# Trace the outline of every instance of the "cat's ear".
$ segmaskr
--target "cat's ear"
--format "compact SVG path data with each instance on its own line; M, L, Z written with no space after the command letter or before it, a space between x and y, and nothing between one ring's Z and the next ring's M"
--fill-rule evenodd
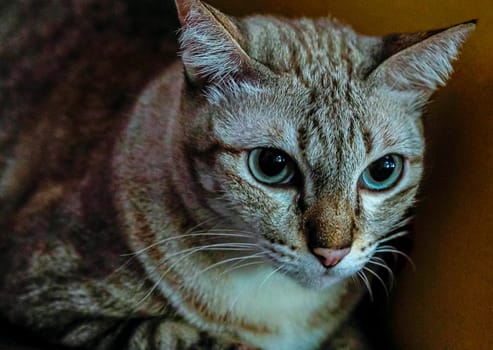
M430 96L437 87L443 86L453 69L451 64L456 58L460 48L466 38L476 26L476 21L474 20L447 28L425 32L402 34L392 34L382 38L378 61L382 62L368 75L368 80L375 84L384 84L392 89L402 91L413 91L426 98Z
M214 8L197 0L175 0L181 27L180 39L181 55L184 67L189 80L198 85L202 85L208 82L215 82L249 73L251 60L242 47L243 37L235 21Z

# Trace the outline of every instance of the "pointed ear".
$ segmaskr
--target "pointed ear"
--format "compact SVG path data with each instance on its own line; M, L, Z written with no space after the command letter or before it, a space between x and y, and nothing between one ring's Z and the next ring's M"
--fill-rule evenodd
M393 90L406 91L413 91L427 99L437 87L444 85L453 69L451 64L456 58L463 42L475 27L475 20L447 28L425 32L405 34L391 34L382 39L379 55L380 64L371 72L367 79L374 84L380 85L384 84Z
M175 0L179 19L181 25L180 42L182 60L189 80L198 85L224 80L228 78L235 77L243 73L247 74L250 68L251 61L241 45L244 39L235 21L212 7L197 0Z

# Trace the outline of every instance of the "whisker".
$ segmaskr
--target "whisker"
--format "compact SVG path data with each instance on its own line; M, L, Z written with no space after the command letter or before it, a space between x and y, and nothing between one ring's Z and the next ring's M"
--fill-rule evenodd
M247 237L253 238L250 236L257 234L253 231L242 230L234 229L216 228L212 228L206 231L209 232L232 232L249 235ZM240 236L243 237L245 236Z
M170 237L157 241L146 247L141 249L134 252L121 254L121 256L129 256L138 255L158 245L160 245L170 241L186 238L193 237L197 237L201 236L208 237L212 236L215 237L242 237L253 238L250 236L238 234L219 233L201 232L197 233L192 233L174 236Z
M245 295L246 291L244 289L242 292L237 295L231 304L228 309L228 312L232 312L234 307L236 304L240 300L241 296ZM251 290L251 288L248 289Z
M387 236L382 239L377 241L378 245L379 244L393 240L397 238L402 237L410 233L409 232L408 230L403 230L405 231L399 231L391 235Z
M282 265L281 265L268 274L260 284L258 287L258 289L261 289L264 284L277 272L282 269Z
M237 261L239 260L241 261L246 259L257 258L262 255L266 255L265 254L264 252L260 252L258 253L246 256L239 257L235 257L222 260L210 265L206 268L200 271L199 273L203 273L211 269L221 265L226 264L233 261Z
M238 265L242 263L242 261L238 261L234 263L231 265L231 268L233 268ZM267 254L267 252L263 252L266 254Z
M387 301L389 300L389 292L386 285L380 276L374 271L368 267L363 267L364 270L367 271L377 278L379 280L383 287L385 292Z
M186 254L179 258L174 262L170 265L164 273L166 274L174 268L177 264L185 259L190 256L198 252L210 250L226 250L231 243L221 243L217 244L204 246L189 248L166 257L165 256L165 261L172 257L177 256L181 254ZM241 250L252 250L246 248L251 248L249 244L249 246ZM253 246L256 244L250 244ZM220 249L216 249L220 247Z
M370 283L367 277L364 273L363 271L358 271L357 275L360 277L367 289L369 293L370 299L373 303L374 301L373 294L371 288Z
M414 271L416 271L416 267L414 263L410 257L405 253L399 250L392 246L388 245L383 245L385 246L378 247L375 252L378 253L389 253L401 255L401 256L405 257L412 267Z
M394 229L397 229L405 226L408 225L414 220L415 216L414 215L410 215L406 217L405 217L394 225Z
M238 263L233 264L231 268L227 269L220 273L220 275L223 275L231 272L235 270L239 269L252 265L262 264L264 263L265 262L262 260L257 261L249 262L241 264L242 261L236 262Z
M115 269L113 271L108 277L110 277L114 275L116 275L126 267L130 262L136 258L136 256L130 256L129 258L125 259L125 261L119 266ZM125 255L119 255L123 257Z
M371 264L384 268L388 273L390 281L390 287L388 288L392 289L394 286L395 281L393 272L391 268L386 265L384 260L378 257L373 257L367 262L370 264ZM378 259L379 261L376 260Z
M161 275L159 279L158 279L144 296L134 305L133 304L133 309L137 309L146 299L150 297L150 296L157 288L161 282L164 277L164 275Z

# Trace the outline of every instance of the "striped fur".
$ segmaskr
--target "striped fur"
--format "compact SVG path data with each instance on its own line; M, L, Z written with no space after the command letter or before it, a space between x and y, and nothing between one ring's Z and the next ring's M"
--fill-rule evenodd
M89 154L75 153L49 161L43 171L42 155L34 155L30 166L22 156L38 136L47 149L53 141L47 131L57 127L50 113L1 151L0 186L0 263L0 312L12 322L34 330L54 342L91 349L267 349L365 349L354 330L343 327L365 289L351 278L370 266L376 252L388 250L383 243L402 234L408 209L413 205L423 169L424 142L420 114L429 96L451 73L451 63L474 23L467 23L439 31L378 37L363 36L331 19L288 19L265 16L234 19L197 0L176 0L180 25L181 60L169 64L138 94L129 113L116 113L113 120L80 118L76 127L58 123L58 137L79 147L90 143ZM297 186L266 186L255 179L248 167L248 151L258 147L280 148L294 160L301 174ZM360 175L374 161L387 154L404 155L404 172L394 188L373 193L360 185ZM327 270L311 251L311 243L326 247L352 246L349 254L337 265ZM90 131L77 139L77 128L92 124L110 123L90 140ZM78 157L78 166L68 170L68 156ZM52 169L66 168L64 177ZM37 182L26 181L41 176Z

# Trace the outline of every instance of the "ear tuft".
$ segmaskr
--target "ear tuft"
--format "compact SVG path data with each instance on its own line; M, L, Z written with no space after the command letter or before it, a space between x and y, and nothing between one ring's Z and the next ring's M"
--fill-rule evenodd
M376 84L384 84L395 90L415 91L425 96L429 96L438 86L443 86L453 70L452 63L457 57L461 46L467 37L477 25L475 20L444 29L408 34L393 34L383 38L380 53L380 62L367 79Z
M176 5L181 26L180 43L182 60L187 74L190 80L195 83L214 82L219 82L239 74L242 70L246 70L250 60L240 44L243 40L240 30L233 20L212 7L197 0L176 0Z

